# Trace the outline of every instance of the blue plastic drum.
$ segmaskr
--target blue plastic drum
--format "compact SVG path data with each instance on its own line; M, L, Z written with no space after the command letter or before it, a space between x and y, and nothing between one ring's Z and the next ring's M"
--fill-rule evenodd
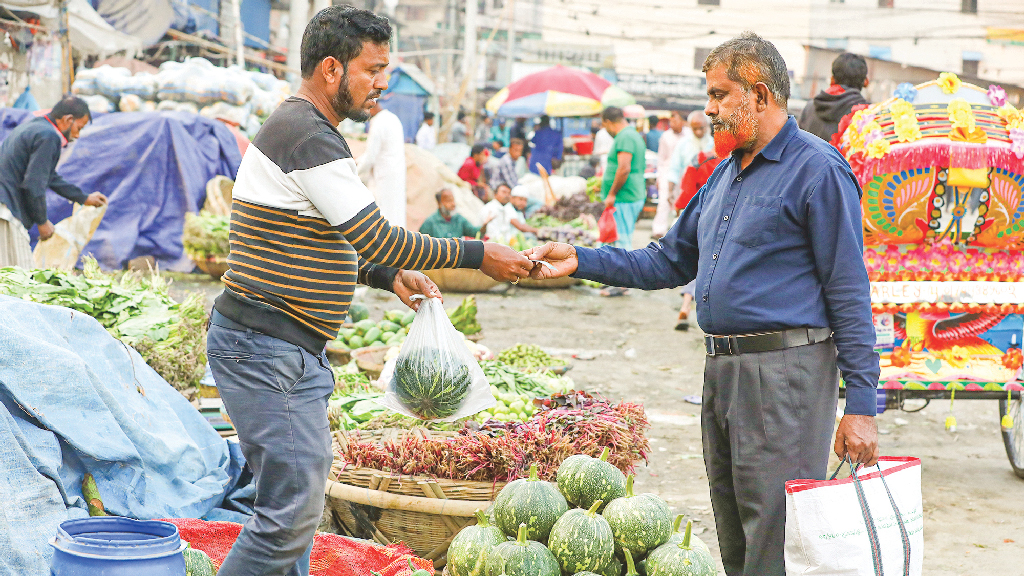
M111 516L66 521L61 524L50 544L55 548L51 566L51 576L183 576L185 572L185 561L182 553L188 544L180 539L177 527L173 524L161 521L143 521Z

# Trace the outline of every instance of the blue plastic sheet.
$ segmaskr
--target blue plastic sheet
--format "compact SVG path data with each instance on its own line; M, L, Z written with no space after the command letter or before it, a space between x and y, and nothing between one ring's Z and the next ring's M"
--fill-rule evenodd
M217 174L234 178L242 158L234 134L221 122L185 112L137 112L98 115L65 153L57 170L65 179L77 185L87 193L98 191L109 197L110 205L92 240L82 252L96 257L104 269L121 269L126 261L141 256L153 256L162 269L191 271L192 265L184 254L181 238L185 213L198 211L205 201L205 184ZM72 203L50 191L47 198L48 216L52 223L71 215ZM0 113L0 142L19 123L32 118L28 113L3 109ZM30 232L35 240L35 228Z
M89 516L80 486L86 471L94 475L105 508L112 514L136 518L203 517L244 521L244 517L219 507L246 509L239 496L251 495L251 487L235 490L245 462L236 446L230 446L179 393L152 370L135 351L109 335L95 319L67 308L36 304L0 295L0 401L0 498L5 510L0 516L0 575L47 576L52 552L47 542L63 520Z

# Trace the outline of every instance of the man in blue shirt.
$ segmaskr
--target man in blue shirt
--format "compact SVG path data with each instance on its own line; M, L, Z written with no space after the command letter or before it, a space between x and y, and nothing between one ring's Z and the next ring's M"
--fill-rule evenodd
M704 453L723 562L728 576L784 576L785 481L800 478L824 479L841 372L847 388L846 412L836 432L835 453L872 466L878 459L875 397L879 371L870 307L869 283L862 257L860 189L846 160L825 142L801 130L786 111L789 88L786 64L774 46L751 32L713 49L704 64L709 100L705 110L714 125L716 149L723 161L662 241L635 252L606 246L596 250L552 243L523 252L529 258L546 260L558 270L535 265L532 277L545 278L569 275L618 286L654 289L677 287L695 278L699 325L708 335L702 415Z
M553 171L552 164L553 159L561 160L563 153L563 141L562 132L553 129L550 125L550 119L546 116L542 116L531 140L532 150L529 159L529 171L539 175L537 164L541 165L550 175Z

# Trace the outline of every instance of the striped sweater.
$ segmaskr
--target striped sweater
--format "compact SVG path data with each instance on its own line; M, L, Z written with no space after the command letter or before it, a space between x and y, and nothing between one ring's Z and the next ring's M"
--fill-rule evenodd
M356 282L391 291L398 269L479 268L483 258L483 246L480 242L433 238L390 225L381 215L372 195L360 181L352 155L343 137L310 102L294 97L285 101L266 121L242 160L233 192L230 234L229 270L222 276L226 288L214 305L221 314L256 331L275 336L319 355L327 341L335 338L348 311Z

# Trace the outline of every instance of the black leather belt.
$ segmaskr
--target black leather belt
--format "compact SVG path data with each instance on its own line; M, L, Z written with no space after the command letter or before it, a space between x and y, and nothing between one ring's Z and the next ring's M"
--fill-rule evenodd
M824 342L832 336L831 328L796 328L782 331L756 334L725 336L705 335L705 348L708 356L731 355L772 351Z

